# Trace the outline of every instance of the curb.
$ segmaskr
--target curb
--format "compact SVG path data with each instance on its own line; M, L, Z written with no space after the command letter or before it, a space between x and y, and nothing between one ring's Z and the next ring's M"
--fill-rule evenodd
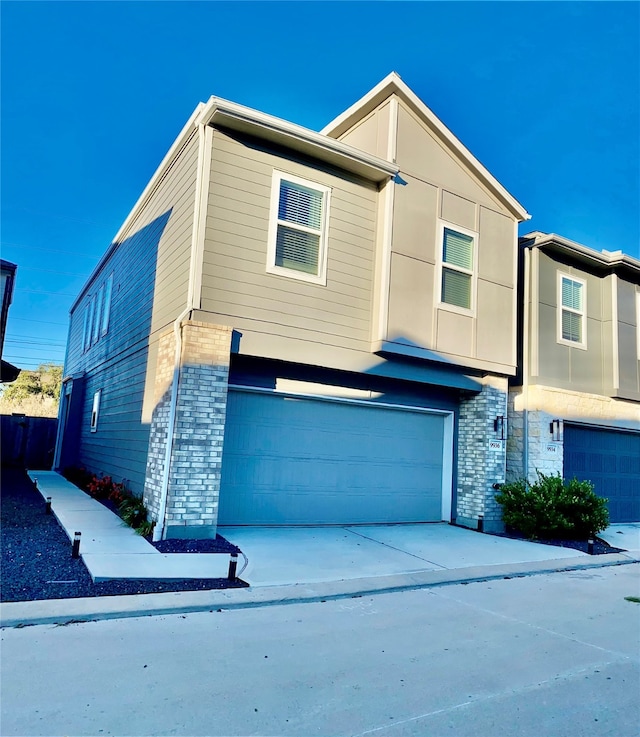
M585 560L574 558L451 569L425 571L414 573L306 584L219 590L176 592L67 599L57 599L3 603L0 608L0 628L40 625L60 625L101 620L189 613L207 611L240 609L289 604L307 603L460 584L561 572L626 565L640 562L640 555L633 553L620 553L599 556Z

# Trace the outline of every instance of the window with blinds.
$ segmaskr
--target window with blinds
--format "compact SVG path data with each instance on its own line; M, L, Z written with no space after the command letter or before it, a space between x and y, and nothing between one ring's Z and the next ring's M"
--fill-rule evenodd
M474 245L475 237L444 226L442 242L442 261L441 302L465 309L471 309L473 301Z
M329 189L320 185L278 172L274 172L268 270L314 282L324 282L326 271L326 225L328 218L328 205Z
M559 337L562 341L584 345L584 298L586 286L584 281L563 275L559 275L560 306Z

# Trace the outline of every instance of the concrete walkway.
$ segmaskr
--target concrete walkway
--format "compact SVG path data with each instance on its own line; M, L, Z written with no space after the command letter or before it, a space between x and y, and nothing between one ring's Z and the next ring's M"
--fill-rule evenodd
M318 528L221 528L221 533L246 553L250 563L241 577L250 583L250 588L2 603L0 627L4 627L228 609L329 600L471 582L640 563L640 525L613 525L601 537L627 552L593 557L575 550L491 536L441 523L437 524ZM52 506L71 539L75 530L82 530L83 544L88 550L84 557L93 575L109 577L154 578L226 577L228 560L226 555L175 554L163 555L121 523L117 517L53 472L33 472L43 497L52 496ZM209 558L219 558L221 569L211 572ZM97 515L96 505L118 521Z
M115 579L154 579L167 580L227 578L230 557L226 554L164 554L159 552L148 542L129 527L115 514L72 484L55 471L32 471L27 473L44 498L51 497L52 510L71 542L76 531L81 532L80 554L93 580L97 582Z

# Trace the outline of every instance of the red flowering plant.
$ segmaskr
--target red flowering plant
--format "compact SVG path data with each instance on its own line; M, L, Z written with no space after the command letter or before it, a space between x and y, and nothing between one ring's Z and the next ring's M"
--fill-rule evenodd
M112 491L113 483L110 476L105 476L101 478L94 475L87 488L87 493L94 498L100 500L108 499Z

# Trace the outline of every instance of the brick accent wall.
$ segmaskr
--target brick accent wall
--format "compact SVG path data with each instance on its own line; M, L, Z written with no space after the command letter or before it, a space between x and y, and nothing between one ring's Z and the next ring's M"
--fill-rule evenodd
M458 471L456 519L458 524L476 528L482 515L484 528L488 531L502 531L501 509L495 501L494 483L504 483L506 468L506 441L499 441L494 428L494 421L499 415L505 418L505 438L507 433L507 405L508 383L506 377L486 376L481 380L484 385L480 393L461 400L458 433Z
M566 421L576 421L614 428L640 429L640 405L634 402L621 400L604 396L537 385L528 386L526 397L521 386L509 391L509 436L507 444L507 481L524 477L525 409L528 434L528 460L527 478L531 481L536 480L536 470L546 474L563 473L564 450L562 434L559 440L554 440L550 431L550 423L555 419Z
M216 533L225 421L230 351L232 328L193 321L187 321L182 324L182 351L167 501L165 537L183 538L214 537ZM174 336L172 330L160 338L156 379L156 398L151 427L144 498L153 520L158 517L168 429L169 407L174 368Z

